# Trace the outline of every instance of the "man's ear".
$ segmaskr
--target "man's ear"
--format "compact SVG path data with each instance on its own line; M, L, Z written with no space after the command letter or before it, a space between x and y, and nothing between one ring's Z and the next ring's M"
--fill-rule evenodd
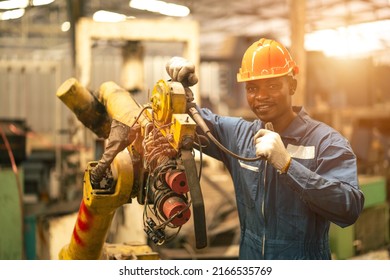
M295 93L297 86L297 81L296 79L292 77L290 80L290 95L293 95Z

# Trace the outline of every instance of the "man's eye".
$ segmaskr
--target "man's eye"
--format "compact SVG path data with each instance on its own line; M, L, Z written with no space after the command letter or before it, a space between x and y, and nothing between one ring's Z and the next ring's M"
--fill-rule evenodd
M282 88L282 84L278 83L274 83L276 84L272 84L268 85L268 89L271 90L280 90Z
M257 91L257 87L255 87L249 86L251 87L247 87L246 90L248 93L256 93Z

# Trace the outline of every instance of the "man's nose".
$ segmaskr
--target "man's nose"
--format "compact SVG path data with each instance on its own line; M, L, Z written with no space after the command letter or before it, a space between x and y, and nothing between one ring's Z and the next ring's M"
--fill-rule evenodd
M268 98L269 96L269 95L268 91L262 88L258 88L258 90L257 90L255 98L259 100Z

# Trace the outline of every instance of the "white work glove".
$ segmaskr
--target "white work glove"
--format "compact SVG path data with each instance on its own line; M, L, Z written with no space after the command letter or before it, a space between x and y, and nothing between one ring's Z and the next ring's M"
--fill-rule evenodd
M269 162L281 173L286 173L290 165L291 157L284 145L279 134L270 130L265 129L261 129L255 134L254 139L256 151L256 156L260 156L265 158Z
M172 81L174 81L182 83L184 87L187 87L195 85L198 81L198 79L195 73L195 65L191 62L185 59L186 58L179 57L175 56L177 57L173 57L167 62L166 66L166 70L169 76L171 77Z

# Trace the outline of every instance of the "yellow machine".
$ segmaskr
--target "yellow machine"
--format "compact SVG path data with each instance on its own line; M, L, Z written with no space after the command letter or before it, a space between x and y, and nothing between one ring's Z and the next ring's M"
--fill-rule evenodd
M107 145L100 161L89 162L84 174L83 197L70 243L63 248L59 255L59 259L101 259L103 248L115 211L119 207L136 199L138 203L145 206L144 217L145 233L155 244L160 245L174 237L176 235L167 236L166 227L177 230L192 217L194 221L195 240L197 249L207 247L207 240L204 207L193 150L196 134L196 122L186 113L193 104L192 90L183 87L180 83L161 80L156 83L151 95L150 102L145 105L138 104L127 91L112 82L103 83L96 93L92 93L80 85L76 79L72 78L64 82L57 90L57 95L67 107L73 111L81 122L98 136L107 139Z

